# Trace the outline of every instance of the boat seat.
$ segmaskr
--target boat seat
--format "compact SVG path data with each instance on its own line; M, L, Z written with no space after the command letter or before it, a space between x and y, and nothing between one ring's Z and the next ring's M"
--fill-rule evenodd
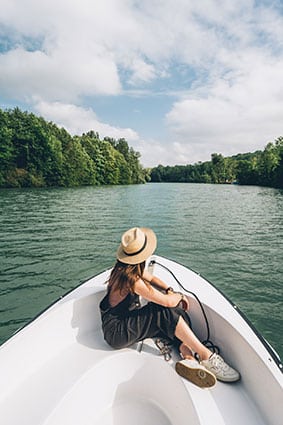
M113 350L107 347L100 335L96 335L96 340L101 339L101 347L94 350L90 347L91 339L88 345L74 344L48 362L39 371L24 382L8 397L0 408L2 417L5 417L5 425L16 425L19 414L22 419L21 425L38 425L44 422L45 425L72 424L126 424L149 425L153 424L168 425L187 425L186 415L190 414L191 424L196 425L200 423L189 396L182 381L171 367L159 356L154 356L139 352L133 348L118 350ZM101 386L101 391L97 392L97 381ZM15 400L19 400L15 409ZM174 387L174 394L169 390Z
M188 422L192 425L210 425L214 423L218 425L237 425L242 422L251 425L260 425L264 423L256 407L241 386L241 382L234 385L217 384L215 388L208 390L201 389L178 376L174 369L175 358L170 362L165 362L153 342L146 340L140 353L137 345L121 350L114 350L105 343L102 332L98 305L104 293L105 286L94 290L90 285L73 292L48 310L16 336L21 356L13 350L13 337L2 352L0 399L1 418L5 418L5 425L18 425L18 419L21 418L21 425L95 424L104 425L126 425L134 423L138 425L184 425ZM5 357L12 361L15 356L13 371L4 369ZM97 382L102 390L97 392Z

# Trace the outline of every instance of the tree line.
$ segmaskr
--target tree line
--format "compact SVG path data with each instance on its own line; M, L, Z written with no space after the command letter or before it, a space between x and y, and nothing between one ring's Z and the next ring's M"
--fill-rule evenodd
M158 165L150 170L143 168L140 162L140 154L130 147L125 139L115 139L107 137L101 140L98 133L93 130L79 136L71 136L66 130L31 113L21 111L18 107L12 110L0 111L0 187L29 187L122 184L135 184L149 182L182 182L223 184L228 183L235 183L283 188L283 137L279 137L274 143L268 143L264 150L227 157L217 153L211 154L211 160L194 164L169 166Z
M29 187L66 186L120 184L131 184L144 183L149 180L149 171L143 168L140 162L140 154L130 147L125 139L115 139L107 137L101 140L97 132L91 131L80 136L71 136L66 130L31 113L21 111L18 107L12 110L0 110L0 187Z
M244 185L256 185L283 188L283 137L279 137L274 143L268 143L263 151L258 151L251 153L240 154L229 157L225 157L221 154L213 153L211 156L211 161L199 162L193 165L185 165L167 166L159 165L151 170L151 182L180 182L203 183L214 183L219 184L232 183L236 183Z

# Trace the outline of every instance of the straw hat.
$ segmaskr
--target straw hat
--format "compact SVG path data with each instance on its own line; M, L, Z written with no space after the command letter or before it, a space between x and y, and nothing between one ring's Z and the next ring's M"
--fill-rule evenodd
M152 255L156 248L157 244L157 239L155 233L151 229L147 228L140 228L136 227L130 229L123 234L121 239L121 243L118 249L117 254L117 259L122 262L128 264L137 264L141 263L145 260Z

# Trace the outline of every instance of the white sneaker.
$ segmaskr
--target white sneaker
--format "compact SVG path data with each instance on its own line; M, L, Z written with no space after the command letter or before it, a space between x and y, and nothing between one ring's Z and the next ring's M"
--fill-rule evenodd
M208 370L214 374L218 380L226 382L234 382L239 380L240 378L240 374L234 369L227 364L219 354L213 353L208 360L205 360L201 361L201 365L202 365Z
M175 368L176 372L181 376L187 379L198 386L202 388L208 388L213 387L216 383L216 379L215 375L200 364L196 360L190 359L184 359L176 363Z

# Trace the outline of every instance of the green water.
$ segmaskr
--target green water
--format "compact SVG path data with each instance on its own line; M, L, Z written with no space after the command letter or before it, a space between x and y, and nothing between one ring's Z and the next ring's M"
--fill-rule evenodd
M234 301L283 358L283 291L282 287L283 261L283 192L276 189L228 185L168 184L149 184L134 186L104 187L99 188L4 190L0 190L0 344L16 330L49 304L84 279L105 269L113 264L116 249L122 232L132 226L148 226L154 229L158 237L157 253L178 261L196 270L222 290Z

